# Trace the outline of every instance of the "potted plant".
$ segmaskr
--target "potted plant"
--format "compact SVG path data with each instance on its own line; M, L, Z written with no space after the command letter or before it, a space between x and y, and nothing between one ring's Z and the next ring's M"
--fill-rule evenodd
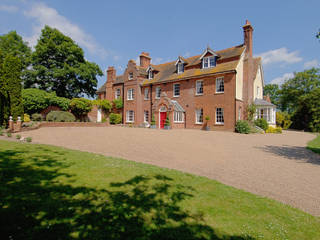
M203 125L202 130L204 130L209 131L210 129L209 125L208 127L208 122L210 119L210 117L209 116L205 116L205 121Z
M153 113L152 118L150 128L155 129L156 128L155 117L154 119L154 115Z
M164 128L164 129L168 130L172 128L171 127L170 124L171 126L170 122L169 117L168 115L165 121Z

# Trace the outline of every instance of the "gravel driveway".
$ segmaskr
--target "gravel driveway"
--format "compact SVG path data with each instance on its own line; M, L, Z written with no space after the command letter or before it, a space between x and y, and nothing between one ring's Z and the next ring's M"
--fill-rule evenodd
M221 182L253 193L272 198L301 209L314 215L320 216L320 156L304 148L307 142L316 136L309 133L286 131L282 134L264 134L244 135L228 132L208 132L196 130L162 130L116 127L97 128L93 127L73 127L69 128L59 127L57 128L41 128L37 130L22 133L21 136L32 136L35 142L55 145L80 150L99 153L109 156L114 156L136 161L179 170L215 179Z

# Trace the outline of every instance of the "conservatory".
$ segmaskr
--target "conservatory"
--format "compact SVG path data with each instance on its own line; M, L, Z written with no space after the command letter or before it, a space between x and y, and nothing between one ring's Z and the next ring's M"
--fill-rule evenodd
M255 99L254 103L256 106L256 110L255 119L261 119L261 118L265 119L268 123L270 125L275 127L276 125L276 106L273 104L265 100L261 99Z

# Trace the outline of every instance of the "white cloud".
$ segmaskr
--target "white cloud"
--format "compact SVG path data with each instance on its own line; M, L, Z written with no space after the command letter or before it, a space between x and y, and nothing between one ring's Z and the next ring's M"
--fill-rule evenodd
M309 69L315 67L320 67L319 61L316 59L309 61L304 63L304 67L305 69Z
M292 73L286 73L284 74L280 77L276 78L271 81L271 84L278 84L279 86L281 85L289 79L294 77L294 74Z
M72 23L65 17L59 14L56 9L48 7L45 3L37 3L33 4L30 10L24 12L25 16L32 18L36 20L37 24L33 26L33 35L29 37L25 37L31 46L35 46L39 37L41 33L41 29L46 25L51 27L56 28L64 34L70 37L74 40L80 45L86 48L90 53L98 55L105 58L108 54L106 50L102 47L97 44L92 36L85 32L77 25Z
M276 63L291 64L295 63L300 62L303 60L299 55L299 52L297 51L289 52L288 49L283 47L278 49L272 50L259 54L258 56L262 57L262 61L264 65L272 64Z
M158 57L158 58L153 59L151 60L152 64L157 65L163 62L163 58Z
M0 5L0 11L2 11L12 13L17 12L19 10L18 7L10 5Z

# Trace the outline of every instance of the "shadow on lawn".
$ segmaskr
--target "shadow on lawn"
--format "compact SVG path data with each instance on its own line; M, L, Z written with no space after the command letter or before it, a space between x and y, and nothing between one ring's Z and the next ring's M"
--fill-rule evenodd
M296 160L302 162L310 163L315 164L320 164L320 155L317 154L310 151L314 149L309 148L308 149L304 147L290 146L285 145L281 146L277 146L267 145L269 146L260 147L258 148L264 151L278 155L286 158L292 160Z
M0 239L76 239L158 239L231 239L248 240L253 238L246 236L237 236L217 235L213 229L205 223L201 215L192 214L180 208L180 202L192 196L192 189L179 185L174 184L171 179L163 175L158 175L150 177L142 176L137 176L124 182L111 183L104 191L86 187L77 187L67 183L75 180L74 176L66 174L61 171L69 165L55 159L63 159L65 156L59 152L54 152L39 146L41 152L26 160L22 156L27 152L13 151L0 151L0 178L1 182L0 191Z

